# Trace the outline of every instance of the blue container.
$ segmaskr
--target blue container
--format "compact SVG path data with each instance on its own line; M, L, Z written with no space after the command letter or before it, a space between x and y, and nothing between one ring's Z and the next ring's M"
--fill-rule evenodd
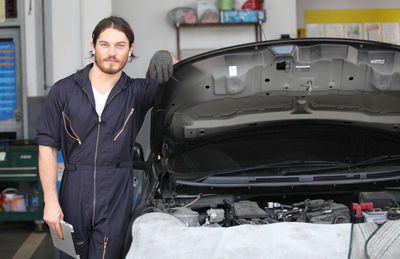
M256 22L265 22L266 20L266 13L265 9L258 9L254 10L250 9L246 9L242 10L222 10L220 14L220 22L223 23L237 23Z
M57 158L57 191L59 194L60 184L61 186L61 181L64 169L65 168L62 153L61 151L58 151Z

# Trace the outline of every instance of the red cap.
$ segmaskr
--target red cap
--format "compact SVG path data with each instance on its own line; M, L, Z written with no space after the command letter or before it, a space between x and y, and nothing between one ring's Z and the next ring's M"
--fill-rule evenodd
M357 203L352 203L352 209L355 210L356 215L362 215L362 207Z
M257 0L248 0L242 5L242 9L262 9L262 3Z
M373 203L371 202L363 202L365 203L361 203L361 209L364 210L369 210L374 208L373 205Z

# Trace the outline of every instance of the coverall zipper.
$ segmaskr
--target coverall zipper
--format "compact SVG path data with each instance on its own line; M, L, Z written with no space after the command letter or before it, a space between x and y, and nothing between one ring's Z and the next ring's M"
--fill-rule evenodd
M82 143L80 139L75 132L72 127L72 123L70 119L66 115L63 110L62 114L64 122L64 126L65 130L70 137L75 140L79 143L80 146ZM71 135L67 129L66 122L66 118L69 122L72 133L76 136L75 137Z
M101 116L98 116L98 127L97 131L96 144L94 162L94 169L93 184L94 188L93 197L93 203L92 222L92 228L94 228L95 222L95 218L96 198L96 185L97 165L97 159L98 147L100 131L101 121ZM106 103L103 110L104 112L104 110L110 101L120 92L121 92L121 89L119 89ZM95 111L96 111L95 105L94 104L90 97L90 96L84 88L82 88L88 97Z
M96 183L97 165L97 156L99 137L101 121L101 116L99 116L98 119L98 124L96 141L96 145L94 161L94 189L93 204L92 221L92 227L94 228L95 209L96 197Z
M123 126L116 136L115 135L114 142L115 142L122 133L124 130L127 123L134 111L134 108L131 108L131 110L126 119L123 125Z
M102 259L106 258L105 257L108 240L108 237L105 237L104 239L104 243L103 254Z

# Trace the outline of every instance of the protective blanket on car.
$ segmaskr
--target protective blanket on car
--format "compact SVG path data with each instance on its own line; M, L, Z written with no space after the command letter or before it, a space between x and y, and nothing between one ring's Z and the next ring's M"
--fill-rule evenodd
M144 258L148 259L157 258L185 259L210 258L233 259L258 258L348 258L350 252L351 258L367 258L365 251L370 251L369 258L400 258L400 241L396 236L400 235L399 231L400 225L399 221L388 222L378 229L376 223L355 224L353 228L351 224L345 224L329 225L289 222L264 225L243 225L226 228L218 227L188 227L176 217L165 213L154 212L143 215L134 222L132 229L133 242L126 258L130 259ZM365 249L366 242L374 232L376 241L376 246ZM390 233L382 234L387 237L382 243L380 237L379 230L392 229L396 228ZM383 245L386 251L383 255L381 250ZM391 240L388 246L387 240ZM370 244L375 243L370 240Z
M381 225L371 223L353 224L352 237L349 253L349 258L353 259L382 258L380 259L400 258L400 220L393 221L388 221Z

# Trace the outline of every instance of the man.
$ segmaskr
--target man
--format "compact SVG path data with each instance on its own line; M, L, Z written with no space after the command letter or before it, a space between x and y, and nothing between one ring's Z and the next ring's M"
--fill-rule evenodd
M132 167L132 153L136 136L143 122L146 113L152 105L158 85L157 80L145 79L132 79L122 72L128 59L132 57L134 35L128 23L119 17L108 17L99 22L93 32L91 46L94 62L76 73L57 82L52 88L46 100L38 126L36 140L39 145L39 170L44 196L45 205L43 219L58 237L63 238L60 222L62 219L74 226L77 249L81 258L121 258L122 247L132 210L133 198ZM172 64L178 61L166 51L159 51L153 57L149 68L148 75L161 81L167 79L172 73ZM61 149L64 156L65 168L58 200L56 184L57 149ZM63 252L60 257L68 257Z

